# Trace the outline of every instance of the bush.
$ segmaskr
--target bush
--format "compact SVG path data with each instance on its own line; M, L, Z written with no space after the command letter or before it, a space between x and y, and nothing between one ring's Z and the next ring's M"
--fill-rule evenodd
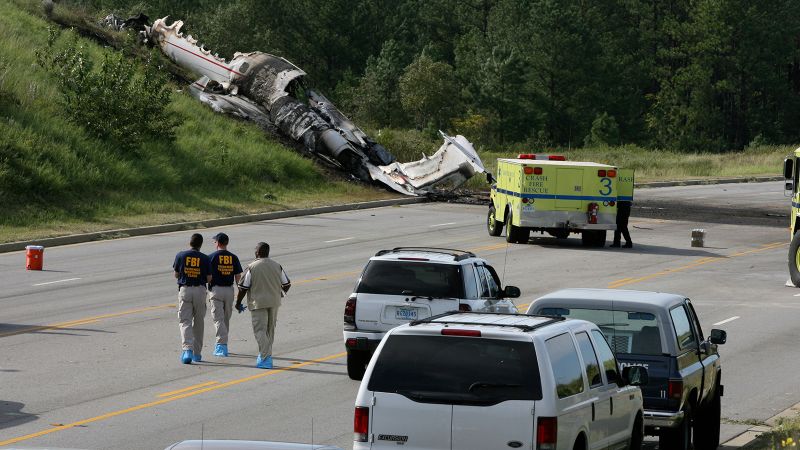
M131 150L139 147L143 141L154 140L171 141L174 137L174 129L179 122L168 112L171 94L171 89L162 70L156 66L151 57L143 66L125 58L121 53L106 53L97 69L85 48L73 39L61 50L56 47L58 32L51 28L47 46L36 53L39 64L55 75L62 96L61 100L68 119L80 126L95 137L112 141L119 150Z
M589 135L584 138L584 145L588 147L593 146L598 146L619 145L620 141L619 128L615 118L604 112L596 116L592 124Z

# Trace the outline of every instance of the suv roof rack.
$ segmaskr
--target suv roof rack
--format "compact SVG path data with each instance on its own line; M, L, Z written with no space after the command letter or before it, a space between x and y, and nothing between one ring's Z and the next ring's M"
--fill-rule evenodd
M526 332L535 330L549 325L558 322L566 320L566 318L562 316L539 315L517 314L490 312L468 311L452 311L417 320L409 323L409 326L413 326L430 323L445 324L472 325L479 325L517 328ZM495 315L512 316L520 316L538 318L545 318L549 320L534 325L516 324L490 323L482 323L455 321L437 321L438 319L457 314Z
M405 251L417 251L435 253L443 254L453 256L456 262L464 259L477 257L476 255L469 251L455 249L431 247L396 247L390 250L381 250L374 256L380 256L394 252Z

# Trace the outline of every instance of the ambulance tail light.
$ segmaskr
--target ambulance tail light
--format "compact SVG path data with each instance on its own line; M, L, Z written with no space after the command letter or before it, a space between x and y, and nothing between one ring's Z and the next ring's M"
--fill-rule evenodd
M529 175L534 173L534 168L525 166L523 170L526 175Z
M536 450L555 450L557 446L557 417L539 417L537 422L536 437Z
M528 198L524 198L523 196L522 200L522 204L523 203L527 204L529 201L529 199Z
M609 169L607 172L607 177L612 178L616 177L617 173L617 171L612 169Z
M598 211L599 207L597 203L591 202L593 203L589 203L587 210L588 216L588 222L591 224L597 224L598 216Z
M549 155L548 158L548 160L555 161L566 161L566 157L562 155Z
M609 201L609 206L615 206L616 204L616 202L612 200L613 201Z
M542 167L534 167L533 169L533 173L536 175L540 175L544 172L543 171Z
M598 177L606 177L607 175L607 171L605 169L601 169L599 170L598 171Z
M354 442L368 442L369 428L369 407L356 407L354 415Z

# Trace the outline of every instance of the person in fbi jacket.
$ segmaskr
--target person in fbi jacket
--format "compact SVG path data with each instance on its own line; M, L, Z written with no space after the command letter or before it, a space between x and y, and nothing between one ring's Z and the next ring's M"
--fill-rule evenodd
M203 241L202 235L196 233L191 236L189 243L190 249L179 252L176 256L173 264L174 274L179 287L178 306L179 325L182 342L182 348L181 361L185 364L200 362L203 343L204 319L206 312L206 284L211 281L208 256L200 252Z
M208 299L216 332L216 342L214 356L228 357L228 341L230 322L234 301L234 282L239 283L241 276L242 268L238 257L226 249L230 239L226 234L219 232L212 238L216 244L216 251L209 255L211 280L209 287Z

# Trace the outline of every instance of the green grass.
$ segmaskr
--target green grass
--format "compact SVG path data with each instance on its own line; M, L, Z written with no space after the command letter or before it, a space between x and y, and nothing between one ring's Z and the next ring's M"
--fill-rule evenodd
M782 174L782 164L784 157L793 151L798 145L782 146L761 146L740 151L721 153L693 153L664 150L645 149L634 145L615 147L541 149L519 144L506 149L488 149L475 145L486 168L491 172L495 171L497 158L514 157L521 153L561 154L574 161L588 161L610 164L620 167L636 169L636 182L746 176L776 176ZM386 130L374 130L377 140L387 147L402 161L418 159L423 152L429 156L438 149L442 141L418 131L385 129ZM466 187L472 189L487 189L488 185L483 177L475 177L467 183Z
M800 417L785 419L780 419L777 425L771 431L761 434L757 439L743 447L743 450L767 450L792 449L800 447Z
M58 101L59 95L50 73L36 65L34 50L45 45L48 33L46 21L22 10L7 0L0 0L4 14L0 16L0 195L3 212L0 216L0 243L56 235L259 212L387 198L390 193L330 177L310 160L276 142L254 125L216 114L186 94L183 87L176 85L172 103L166 107L181 120L174 142L148 142L134 152L123 152L108 142L96 139L68 120L68 111L61 110ZM97 59L110 50L66 31L58 42L76 39Z

